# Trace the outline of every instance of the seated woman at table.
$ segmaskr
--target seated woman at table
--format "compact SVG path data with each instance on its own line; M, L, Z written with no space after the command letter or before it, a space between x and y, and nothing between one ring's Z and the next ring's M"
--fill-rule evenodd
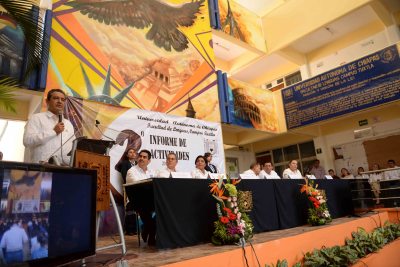
M302 179L303 177L301 173L297 168L297 161L295 160L291 160L290 162L289 160L288 167L290 167L284 170L282 178L285 179Z
M383 180L383 173L381 172L377 172L380 170L380 166L376 163L372 165L372 171L378 171L374 173L371 173L369 176L369 180L368 180L371 186L371 188L373 192L376 199L376 204L379 204L380 202L379 196L380 194L380 181Z
M346 168L342 168L341 171L341 179L354 179L353 173L352 175Z
M368 174L364 174L361 172L364 172L364 168L362 167L358 167L357 174L355 178L358 179L369 179L369 175Z
M135 149L131 148L126 151L125 152L118 163L116 164L115 168L119 173L120 171L123 181L123 183L126 183L126 176L129 169L134 166L137 165L137 160L136 162L137 155Z
M202 178L206 179L209 178L209 172L205 169L206 165L206 159L204 158L205 157L200 155L196 157L195 163L196 169L191 172L192 178Z

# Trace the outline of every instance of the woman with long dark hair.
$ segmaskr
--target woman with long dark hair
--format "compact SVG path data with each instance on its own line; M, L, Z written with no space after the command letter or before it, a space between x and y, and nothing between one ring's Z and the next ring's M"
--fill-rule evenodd
M136 165L137 163L136 158L137 160L137 154L135 150L136 149L130 148L125 152L123 156L120 160L115 167L116 170L120 172L123 179L124 183L126 183L126 176L128 171L131 167Z
M211 173L218 173L217 167L215 165L211 164L212 158L212 154L208 152L204 154L204 158L206 159L206 165L205 170L206 170Z

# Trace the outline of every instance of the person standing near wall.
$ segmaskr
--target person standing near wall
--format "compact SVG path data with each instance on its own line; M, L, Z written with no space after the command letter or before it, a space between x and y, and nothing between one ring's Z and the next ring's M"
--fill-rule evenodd
M66 98L65 93L60 89L51 89L47 95L46 102L48 110L45 112L37 113L32 115L26 124L23 139L24 146L30 150L31 155L30 162L39 163L39 162L48 161L51 156L56 156L62 165L69 165L70 156L66 155L71 151L74 133L74 129L70 121L64 118L63 114Z

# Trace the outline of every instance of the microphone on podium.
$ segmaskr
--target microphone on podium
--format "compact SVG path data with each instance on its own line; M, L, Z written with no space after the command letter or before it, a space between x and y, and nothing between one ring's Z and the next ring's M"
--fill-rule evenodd
M95 122L95 126L99 131L101 134L101 135L110 140L115 142L116 141L112 138L104 134L102 130L100 129L99 124L100 126L100 121L96 119Z

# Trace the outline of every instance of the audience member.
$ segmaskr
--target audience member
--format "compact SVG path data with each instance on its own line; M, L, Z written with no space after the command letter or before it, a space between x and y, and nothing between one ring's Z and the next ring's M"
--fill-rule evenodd
M380 202L379 196L380 194L380 181L383 180L383 173L378 171L380 170L380 166L376 163L372 165L372 171L376 171L378 172L371 173L369 176L369 181L372 190L376 199L376 204L379 204Z
M364 168L362 167L358 167L357 172L357 174L355 178L358 179L369 179L369 175L367 174L363 174L364 170Z
M10 229L5 232L1 240L0 245L2 249L5 256L6 263L10 265L15 263L19 263L23 261L24 253L24 247L28 242L28 237L24 229L19 225L22 221L15 219Z
M37 239L40 245L40 247L32 251L31 255L32 257L32 259L38 259L48 257L48 244L47 237L42 234L38 235Z
M279 175L273 170L273 166L272 162L266 162L263 167L263 170L260 171L259 178L264 179L280 179Z
M284 170L282 178L285 179L302 179L303 177L301 173L297 168L297 164L298 164L296 160L290 160L288 164L288 168Z
M213 173L218 173L217 167L215 165L211 164L212 158L212 154L208 152L204 154L204 158L206 159L206 166L205 168L208 172Z
M334 170L333 169L329 169L328 172L330 176L334 179L339 179L341 178L336 175Z
M132 167L138 164L136 160L137 158L136 150L131 148L126 151L123 156L120 160L115 167L116 170L120 172L124 183L126 183L126 178L128 170Z
M126 180L127 183L132 183L136 181L142 180L153 177L153 171L147 168L151 161L151 155L150 151L144 149L140 151L138 158L138 164L133 167L130 168L127 173Z
M260 164L256 162L254 162L250 165L250 169L245 171L245 172L242 173L247 176L250 175L248 176L253 176L258 177L260 173L261 169Z
M320 161L317 159L316 159L310 171L310 173L316 177L318 179L324 179L326 174L325 169L321 166L320 165Z
M175 153L174 152L170 152L167 156L166 162L166 166L165 168L158 171L156 176L158 177L165 178L171 178L171 172L176 172L176 168L178 161Z
M353 173L352 175L346 168L342 168L341 171L341 179L354 179Z
M74 129L70 121L62 117L66 99L65 93L59 89L53 89L48 92L46 102L48 110L49 111L33 114L26 124L23 139L24 146L30 150L31 162L38 163L42 161L48 161L51 156L56 156L62 165L69 165L70 156L66 155L71 151L74 133ZM62 149L58 149L61 147L61 142L63 142Z
M387 180L396 179L400 179L400 169L396 169L392 170L388 170L384 172L385 179ZM387 161L388 168L399 168L396 165L394 160L391 159Z
M209 178L209 172L205 169L206 165L206 160L204 156L198 155L195 161L195 163L196 169L191 172L192 178L205 178L205 179Z

